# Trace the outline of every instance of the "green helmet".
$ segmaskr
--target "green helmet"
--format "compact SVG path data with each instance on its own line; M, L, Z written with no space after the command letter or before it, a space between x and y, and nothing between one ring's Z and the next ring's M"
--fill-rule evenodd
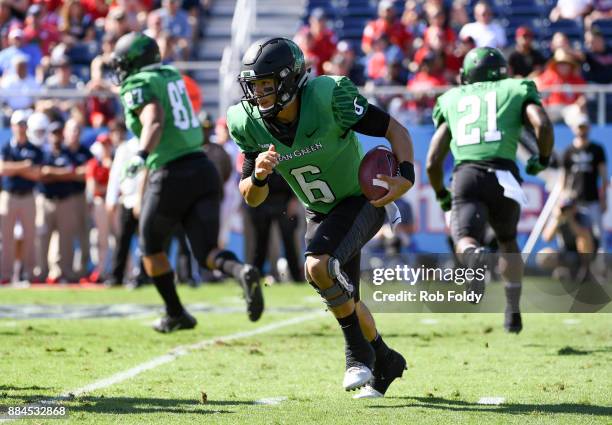
M159 47L154 39L138 32L131 32L122 36L117 42L111 57L111 64L114 79L117 84L121 84L127 77L138 72L147 66L161 64L161 57Z
M494 81L507 78L507 62L502 53L498 49L489 47L478 47L469 51L465 57L460 72L461 84L469 84L486 81Z

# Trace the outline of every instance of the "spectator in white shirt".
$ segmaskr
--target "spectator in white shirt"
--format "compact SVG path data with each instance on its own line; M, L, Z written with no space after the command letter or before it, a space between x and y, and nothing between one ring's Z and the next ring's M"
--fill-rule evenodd
M504 48L507 43L505 32L502 26L493 20L493 13L489 4L483 1L479 1L474 8L474 14L476 22L469 23L463 26L458 37L462 39L470 36L475 42L477 47L483 47Z
M557 5L551 10L549 18L553 23L561 19L567 19L571 20L578 19L582 19L586 14L590 12L593 1L591 0L558 0Z
M34 77L28 74L28 58L24 55L18 55L13 58L14 72L6 75L1 79L0 87L5 90L10 90L11 94L2 98L2 102L6 104L11 111L22 109L29 109L33 107L35 100L30 94L39 91L41 86Z

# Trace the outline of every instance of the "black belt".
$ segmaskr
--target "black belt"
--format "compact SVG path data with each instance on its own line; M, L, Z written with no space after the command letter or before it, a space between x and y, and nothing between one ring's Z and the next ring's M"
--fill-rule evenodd
M50 195L46 194L44 195L46 199L51 200L62 200L67 198L71 196L73 194L71 193L67 194L59 195Z
M7 192L13 195L22 196L31 195L33 191L33 189L31 188L29 189L20 189L22 190L16 189L5 189Z

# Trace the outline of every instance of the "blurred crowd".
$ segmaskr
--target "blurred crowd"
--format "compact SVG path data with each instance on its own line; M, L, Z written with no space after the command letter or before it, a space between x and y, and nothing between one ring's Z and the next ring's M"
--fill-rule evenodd
M110 83L110 56L118 38L130 31L143 31L157 41L160 47L163 63L192 59L194 42L201 36L200 20L207 10L209 0L0 0L0 79L2 111L0 123L8 126L12 111L26 109L47 112L52 107L61 113L63 121L74 119L82 126L104 127L122 112L116 98L117 88ZM80 93L66 97L56 95L62 89L77 89ZM47 98L38 98L30 95L41 90L50 92Z
M393 86L406 86L408 97L396 94L375 96L371 99L403 121L409 123L429 122L435 98L431 90L459 83L458 75L464 56L473 47L489 46L501 49L507 56L510 76L534 78L540 90L552 87L594 83L607 84L612 82L612 50L597 25L598 21L612 18L612 3L608 1L561 1L552 9L549 19L553 22L559 19L575 19L584 30L583 42L573 44L564 32L557 32L548 40L536 40L531 27L523 26L516 28L513 41L507 39L505 29L495 17L491 5L485 1L477 1L470 9L466 0L447 2L442 0L406 1L401 14L397 10L397 1L380 0L377 5L378 16L365 25L360 45L344 40L338 41L333 30L333 22L322 7L313 9L306 23L295 36L295 41L302 47L315 75L328 74L349 76L354 82L367 88ZM579 112L586 113L586 97L565 88L544 96L545 105L554 121L568 120Z

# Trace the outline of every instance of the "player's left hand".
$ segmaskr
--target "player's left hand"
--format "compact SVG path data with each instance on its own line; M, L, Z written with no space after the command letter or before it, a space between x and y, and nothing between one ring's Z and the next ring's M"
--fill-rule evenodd
M378 175L375 177L387 183L389 187L387 194L380 198L379 199L370 201L371 204L376 207L383 207L388 204L398 199L413 186L413 183L401 176L395 176L393 177L385 175Z
M538 155L533 155L527 162L526 166L526 170L527 174L532 175L536 175L548 167L544 164L540 161L540 156Z
M136 155L130 159L125 166L122 173L121 182L128 178L132 178L136 176L141 169L145 167L145 160L140 155Z

